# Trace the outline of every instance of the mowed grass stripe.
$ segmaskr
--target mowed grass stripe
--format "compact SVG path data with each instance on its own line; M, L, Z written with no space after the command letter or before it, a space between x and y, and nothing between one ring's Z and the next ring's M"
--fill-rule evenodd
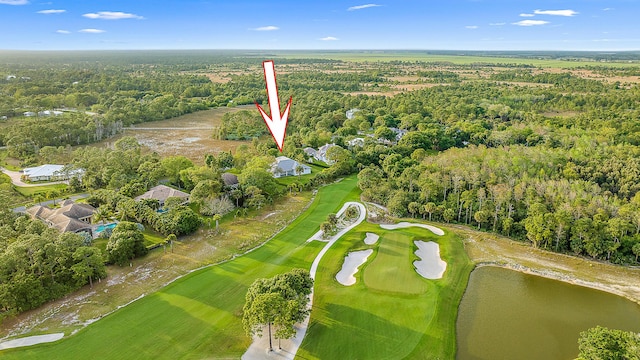
M373 224L362 224L335 244L327 253L320 264L315 286L314 305L308 332L298 353L299 358L314 359L454 359L456 350L455 327L458 305L463 294L473 265L467 256L460 238L449 232L436 239L440 246L441 256L448 264L447 270L441 280L418 279L423 285L424 292L414 295L368 288L365 279L374 271L372 267L383 267L382 271L405 266L413 272L413 265L403 260L403 264L396 263L397 257L391 256L379 258L384 242L382 237L376 245L368 246L362 243L366 232L373 232L388 238L393 233L393 238L402 239L409 252L414 250L413 239L434 240L434 235L426 229L414 228L386 231ZM335 279L335 275L340 269L346 252L367 248L377 249L376 259L363 265L364 269L356 274L357 283L349 287L341 286ZM413 282L407 286L414 286Z
M356 177L350 177L340 182L320 189L316 198L307 210L286 229L262 247L232 261L195 272L167 286L160 291L143 298L91 325L72 336L55 343L38 345L30 348L7 350L0 353L3 359L195 359L212 358L239 358L249 346L251 340L244 335L241 322L241 312L247 287L258 277L269 277L296 267L309 268L311 263L324 244L319 242L304 243L316 231L329 213L337 211L345 201L357 199Z
M416 272L412 263L416 258L414 252L413 237L408 235L410 231L406 231L390 230L392 231L377 230L380 236L377 254L369 266L367 266L363 274L364 284L371 289L375 290L405 294L419 294L423 293L427 290L428 284ZM429 235L431 240L436 240L434 235Z

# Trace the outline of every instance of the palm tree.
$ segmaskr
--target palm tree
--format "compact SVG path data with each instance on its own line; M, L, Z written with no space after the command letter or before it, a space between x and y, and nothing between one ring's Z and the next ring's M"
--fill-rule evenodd
M96 223L100 222L104 222L104 220L108 220L111 215L110 211L105 207L99 207L94 213L92 219L93 222Z
M218 229L219 225L219 221L222 217L223 216L219 214L215 214L213 217L214 222L215 220L216 226L216 230Z
M45 200L44 196L42 194L38 193L39 194L35 194L33 198L34 202L34 204L37 203L39 205L41 205L42 201Z

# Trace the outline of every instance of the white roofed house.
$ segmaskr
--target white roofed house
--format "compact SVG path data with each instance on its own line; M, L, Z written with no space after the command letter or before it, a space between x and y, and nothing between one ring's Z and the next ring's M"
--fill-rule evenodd
M23 171L23 178L29 181L35 182L38 181L55 181L68 180L72 177L81 177L84 171L80 169L65 169L64 165L45 164L37 167L25 168Z
M393 127L389 129L392 130L396 135L396 141L398 141L402 139L408 132L409 131L405 129L393 128Z
M310 147L307 147L303 149L304 152L307 156L309 160L308 161L312 163L314 158L315 160L317 153L318 152L314 149Z
M289 176L311 174L311 169L308 165L302 164L294 160L284 156L276 157L276 161L271 165L271 171L274 177L277 178Z
M352 139L346 142L349 148L358 147L363 147L365 142L364 138L360 137Z
M333 144L326 144L320 147L316 153L315 159L322 161L329 165L333 165L333 161L327 159L327 152L328 150L336 145L332 143Z
M347 111L346 110L346 115L347 119L353 119L355 117L355 113L359 111L360 111L360 109L354 108L355 109L351 109Z

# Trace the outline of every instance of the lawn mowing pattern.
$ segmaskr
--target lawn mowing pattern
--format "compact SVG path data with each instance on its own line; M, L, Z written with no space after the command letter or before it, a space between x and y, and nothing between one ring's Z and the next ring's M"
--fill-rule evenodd
M256 278L268 277L299 267L308 269L313 260L324 244L320 242L305 243L307 239L316 232L329 213L337 211L345 201L357 199L356 177L352 176L337 183L320 189L315 200L303 214L273 239L258 249L232 261L195 272L129 305L80 331L75 335L55 343L38 345L28 348L8 350L0 353L3 359L189 359L216 358L239 358L252 342L244 333L241 322L241 312L247 288Z
M361 224L332 247L320 264L315 286L314 305L307 334L298 353L299 359L454 359L456 350L455 327L458 305L465 290L469 275L473 267L464 250L462 241L454 234L446 232L444 236L436 236L426 229L412 228L386 231L373 224ZM441 257L450 265L441 280L424 280L414 271L411 262L416 259L415 255L401 264L394 263L395 256L378 258L390 233L409 242L405 245L411 253L414 249L413 239L435 240L441 245ZM423 285L424 292L413 295L367 288L367 278L376 272L372 267L385 266L389 268L407 267ZM376 259L365 264L362 274L356 273L357 283L349 287L342 286L334 278L340 267L346 252L372 248L377 252ZM382 234L379 243L368 247L362 240L367 232Z
M405 294L421 294L428 290L429 283L424 281L414 270L413 262L416 258L414 253L413 238L406 235L409 233L395 230L378 230L378 235L380 235L379 244L376 256L363 273L363 279L365 284L369 289L387 292ZM436 235L427 235L433 240L438 241Z

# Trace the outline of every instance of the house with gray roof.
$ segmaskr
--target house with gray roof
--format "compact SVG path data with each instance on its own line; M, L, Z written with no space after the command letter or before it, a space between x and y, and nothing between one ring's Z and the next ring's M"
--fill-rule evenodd
M188 200L190 195L188 193L169 187L165 185L159 185L152 188L148 191L134 199L137 201L144 199L154 199L158 200L160 206L162 207L167 199L171 197L177 197L183 199L185 204Z
M66 200L60 204L60 208L52 209L47 206L37 205L26 210L26 213L30 215L33 219L38 219L61 232L71 232L76 233L83 232L92 233L92 228L91 221L95 208L87 204L76 203L71 200Z
M294 160L284 156L276 157L276 161L271 165L271 171L274 177L277 178L288 176L301 175L311 174L311 169L308 165L302 164Z
M326 144L320 147L317 152L315 157L316 159L324 162L329 165L333 165L333 161L327 159L327 151L331 148L335 146L337 146L333 143L329 144Z
M238 177L234 174L230 173L226 172L228 173L224 173L221 175L224 186L233 189L235 189L239 187L239 182Z

